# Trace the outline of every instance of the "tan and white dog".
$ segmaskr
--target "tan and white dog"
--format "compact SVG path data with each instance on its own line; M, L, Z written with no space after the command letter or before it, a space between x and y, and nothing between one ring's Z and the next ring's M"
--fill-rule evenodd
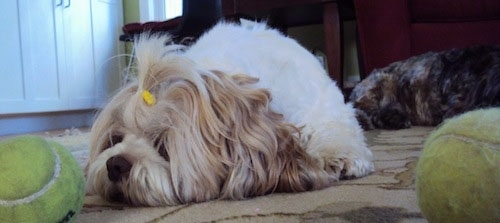
M169 36L143 35L136 41L138 80L123 88L101 111L92 128L90 159L86 171L87 182L86 187L89 194L98 194L108 200L124 202L133 205L158 206L207 201L213 199L241 199L276 192L297 192L319 189L329 186L339 179L365 176L374 170L371 153L366 145L362 130L355 117L354 110L350 104L345 104L343 95L314 56L296 42L263 24L255 24L252 28L235 24L219 23L191 46L181 48L177 45L164 45L170 41Z

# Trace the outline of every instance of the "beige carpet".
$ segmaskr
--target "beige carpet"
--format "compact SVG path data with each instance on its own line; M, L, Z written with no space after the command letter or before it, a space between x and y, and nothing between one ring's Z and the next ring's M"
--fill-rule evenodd
M382 131L378 130L366 132L368 143L374 154L376 172L369 176L359 179L340 182L335 186L323 190L296 194L275 194L242 201L218 201L169 207L151 208L133 208L106 202L97 197L86 196L84 207L77 220L78 223L115 222L119 223L132 222L136 223L149 222L284 222L288 223L299 222L375 223L392 223L426 222L419 210L416 198L414 182L414 171L423 142L433 128L414 127L410 129L394 131ZM77 158L83 164L88 154L88 132L73 129L57 134L45 134L46 137L56 140L66 146Z

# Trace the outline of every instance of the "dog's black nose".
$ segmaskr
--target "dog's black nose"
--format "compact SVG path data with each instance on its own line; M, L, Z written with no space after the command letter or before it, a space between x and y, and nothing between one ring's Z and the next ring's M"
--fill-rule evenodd
M119 155L111 157L107 160L106 164L108 172L108 177L112 182L116 182L120 180L123 177L128 177L130 171L132 167L132 165L128 160L123 157Z

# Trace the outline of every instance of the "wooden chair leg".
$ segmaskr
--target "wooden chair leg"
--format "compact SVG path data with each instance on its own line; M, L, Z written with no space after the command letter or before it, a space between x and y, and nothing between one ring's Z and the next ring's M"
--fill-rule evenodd
M323 26L325 38L325 44L328 69L329 74L332 79L336 81L339 88L343 90L343 56L342 35L342 26L339 15L338 4L335 2L331 3L325 3L323 10Z

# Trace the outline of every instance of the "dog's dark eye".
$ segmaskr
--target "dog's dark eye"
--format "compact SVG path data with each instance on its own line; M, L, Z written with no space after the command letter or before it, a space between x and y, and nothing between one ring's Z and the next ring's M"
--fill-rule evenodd
M119 134L113 134L109 136L109 138L106 143L103 147L104 151L105 150L112 147L117 144L123 141L123 135Z
M121 135L112 135L111 138L111 142L112 146L113 146L123 141L123 136Z
M167 161L169 161L169 156L167 150L165 146L165 144L164 140L159 138L160 139L156 139L154 145L157 150L162 157Z

